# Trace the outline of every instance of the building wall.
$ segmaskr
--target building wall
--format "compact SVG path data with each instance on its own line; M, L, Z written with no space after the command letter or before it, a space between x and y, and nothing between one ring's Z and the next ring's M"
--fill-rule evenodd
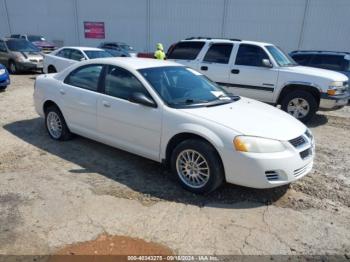
M269 42L279 45L287 51L298 49L320 49L349 51L350 33L350 23L348 23L350 4L350 0L212 0L68 0L0 0L0 36L5 36L11 33L29 33L45 35L50 40L62 41L66 45L76 45L97 46L100 40L84 39L83 21L105 22L106 40L124 41L132 45L139 51L146 51L153 50L156 43L161 42L167 47L171 44L181 39L192 36L203 36L237 38Z

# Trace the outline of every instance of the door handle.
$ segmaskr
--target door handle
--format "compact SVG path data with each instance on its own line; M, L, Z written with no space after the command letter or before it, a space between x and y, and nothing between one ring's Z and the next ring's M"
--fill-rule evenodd
M61 90L59 91L61 95L65 95L65 91L63 89L59 89Z
M239 74L240 70L236 69L232 69L231 72L233 74Z
M111 105L109 102L105 101L102 102L102 103L104 107L109 108Z
M206 66L201 66L200 70L201 69L203 71L207 71L208 69L208 67Z

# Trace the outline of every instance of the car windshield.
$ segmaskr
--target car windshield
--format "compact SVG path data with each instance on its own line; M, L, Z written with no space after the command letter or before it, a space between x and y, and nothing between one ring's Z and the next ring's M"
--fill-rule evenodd
M230 103L239 99L239 97L227 92L222 88L204 76L191 69L179 66L171 66L169 67L163 67L140 69L139 71L142 75L156 91L159 95L169 106L179 108L183 107L204 106L213 106L223 104Z
M109 57L113 57L109 52L103 51L94 51L90 50L92 51L84 51L86 55L87 55L89 59L104 58Z
M266 47L269 52L273 57L278 64L278 65L283 67L290 66L296 66L297 64L289 55L285 53L279 48L275 46L266 46Z
M44 37L37 35L30 35L29 34L28 39L30 42L35 42L46 41Z
M20 52L40 52L39 48L38 48L30 42L26 40L22 40L16 39L17 40L12 39L14 40L7 40L6 43L8 47L11 51Z

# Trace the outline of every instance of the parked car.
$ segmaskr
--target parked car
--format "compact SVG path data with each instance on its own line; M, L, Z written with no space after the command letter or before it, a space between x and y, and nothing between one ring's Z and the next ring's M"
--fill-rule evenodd
M29 41L39 48L44 53L50 53L56 49L56 48L55 44L46 40L43 36L39 35L35 35L19 34L13 34L12 33L11 38L17 38L24 39Z
M17 39L7 38L3 39L0 39L0 63L4 64L12 75L22 71L31 70L42 70L43 66L43 55L37 47L30 42L23 39Z
M44 73L55 73L60 71L66 68L75 63L86 60L100 58L109 57L113 56L109 53L99 48L83 47L63 47L49 54L45 55L44 64Z
M167 59L175 61L204 73L208 77L224 86L229 92L255 99L275 105L279 104L283 110L304 122L309 121L318 109L338 109L346 105L350 95L349 90L348 79L345 75L332 71L307 67L299 66L286 54L280 48L268 43L245 41L233 39L189 38L174 45L168 50Z
M297 63L301 65L331 70L339 72L345 74L350 79L350 52L342 52L320 51L294 51L289 54Z
M225 182L256 188L270 188L290 183L306 175L312 168L314 156L314 142L311 132L302 123L286 113L272 106L250 99L232 95L200 73L173 62L135 58L106 58L81 62L59 73L38 76L35 83L34 102L37 112L44 118L49 135L55 140L67 140L75 133L156 161L169 164L173 173L184 187L192 192L201 193L210 192Z
M1 64L0 65L0 90L5 90L10 83L10 77L8 72L5 66Z
M105 50L111 54L115 57L134 57L137 55L133 47L125 43L119 42L102 42L98 47Z

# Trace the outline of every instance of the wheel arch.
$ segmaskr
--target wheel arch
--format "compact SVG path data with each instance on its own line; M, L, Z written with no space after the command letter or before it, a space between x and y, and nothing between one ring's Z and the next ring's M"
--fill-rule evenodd
M202 134L196 133L198 132L189 131L185 131L176 134L171 137L168 141L165 151L165 158L161 161L167 166L168 166L170 162L172 152L178 144L186 140L191 139L199 139L206 142L213 147L219 158L221 162L221 165L224 167L221 155L217 147L219 142L219 146L220 146L224 144L221 140L219 141L213 141L213 138L209 138L206 136ZM217 136L214 140L220 139Z
M279 94L277 101L277 104L281 104L281 103L283 99L288 93L293 91L300 90L310 93L313 95L317 102L318 107L320 103L321 93L321 89L316 85L309 83L291 82L286 84L285 84L280 93Z
M62 114L62 112L59 106L58 105L58 104L51 100L46 100L43 104L43 111L45 115L47 110L47 109L52 106L56 106L60 111Z

